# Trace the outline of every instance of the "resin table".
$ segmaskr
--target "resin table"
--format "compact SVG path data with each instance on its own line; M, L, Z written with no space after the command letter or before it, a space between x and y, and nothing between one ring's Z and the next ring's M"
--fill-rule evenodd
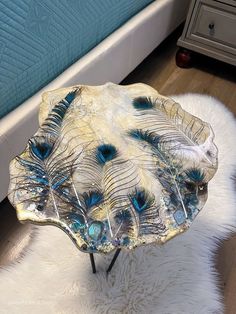
M110 271L121 249L133 249L140 245L155 243L162 244L179 234L187 230L207 200L207 184L217 170L217 149L213 142L214 134L209 124L193 116L182 109L180 105L171 99L163 96L149 86L142 84L123 86L108 83L102 86L75 86L44 93L39 116L40 128L30 140L24 152L11 161L10 168L10 176L9 199L16 208L18 219L22 222L28 221L41 224L52 224L59 227L69 235L77 247L84 252L89 253L93 270L96 271L93 253L108 253L116 249L114 257L107 271Z

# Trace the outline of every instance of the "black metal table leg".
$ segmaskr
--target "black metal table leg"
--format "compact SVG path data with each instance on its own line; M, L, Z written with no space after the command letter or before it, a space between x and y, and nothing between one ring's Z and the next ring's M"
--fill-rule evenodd
M121 248L118 248L115 253L111 262L107 270L107 274L110 272L119 254L121 250Z
M93 253L89 253L90 257L91 264L93 273L96 273L96 269L95 264Z

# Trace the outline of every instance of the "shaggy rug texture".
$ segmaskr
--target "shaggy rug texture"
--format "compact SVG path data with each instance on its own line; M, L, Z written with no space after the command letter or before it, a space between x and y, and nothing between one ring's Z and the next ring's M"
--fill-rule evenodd
M222 296L218 287L218 275L214 266L214 256L220 241L228 237L232 231L236 231L236 196L232 177L236 168L236 125L233 115L217 100L207 96L192 94L172 97L186 110L211 124L215 133L215 142L219 150L219 168L214 178L209 184L209 194L207 203L188 231L162 246L152 245L138 248L131 252L122 251L113 269L107 279L105 271L113 255L105 256L95 256L98 273L92 275L89 256L77 250L69 238L60 230L52 226L44 227L35 227L31 242L21 259L0 271L0 313L15 314L54 313L69 314L120 313L194 314L223 313Z

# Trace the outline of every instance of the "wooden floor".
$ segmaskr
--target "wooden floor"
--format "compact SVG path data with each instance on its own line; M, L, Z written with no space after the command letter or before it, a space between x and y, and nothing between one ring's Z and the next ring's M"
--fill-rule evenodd
M167 95L171 95L192 92L208 94L216 97L226 104L231 111L236 115L236 68L205 57L197 57L193 68L189 69L182 69L177 67L175 63L175 54L177 50L176 42L182 30L178 30L164 42L129 75L121 84L129 84L138 82L142 82L150 85L156 89L162 94ZM20 255L23 247L29 243L30 237L31 226L22 226L17 222L14 210L10 205L7 200L0 204L0 266L6 265L16 257ZM216 266L221 275L222 285L222 291L224 295L226 307L226 314L236 314L236 235L232 235L231 239L222 243L216 258Z

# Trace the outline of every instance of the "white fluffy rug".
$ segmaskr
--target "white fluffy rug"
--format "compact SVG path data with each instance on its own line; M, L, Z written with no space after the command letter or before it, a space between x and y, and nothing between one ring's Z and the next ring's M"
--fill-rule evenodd
M14 314L55 313L67 314L120 313L192 314L223 313L222 297L217 286L218 277L214 265L214 253L218 246L220 240L228 237L231 231L236 229L236 197L232 176L236 167L236 125L232 114L215 99L205 96L191 94L182 96L174 97L186 110L211 124L215 133L215 142L219 150L219 168L216 175L209 185L209 197L206 205L189 230L161 247L153 245L139 248L132 252L122 251L108 278L105 272L112 256L95 256L98 273L92 274L88 255L78 251L69 238L60 230L54 227L37 227L33 240L24 256L21 260L0 272L0 313Z

